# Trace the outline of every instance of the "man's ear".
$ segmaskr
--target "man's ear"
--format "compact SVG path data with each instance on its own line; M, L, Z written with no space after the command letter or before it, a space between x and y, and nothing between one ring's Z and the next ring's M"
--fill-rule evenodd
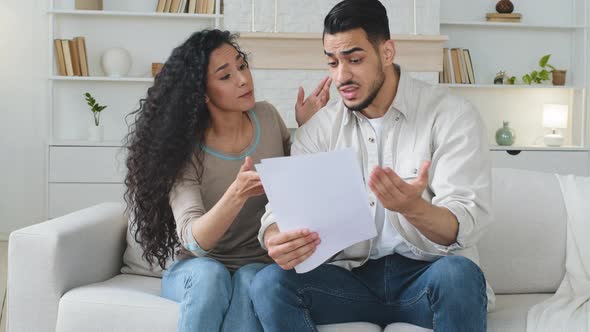
M389 64L393 64L396 52L395 48L395 44L393 40L390 39L385 41L382 45L382 57L383 63L387 65Z

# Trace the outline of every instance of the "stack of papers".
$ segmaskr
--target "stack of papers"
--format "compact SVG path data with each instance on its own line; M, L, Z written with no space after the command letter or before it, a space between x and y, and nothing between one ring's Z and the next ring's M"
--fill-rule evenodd
M375 237L377 234L358 160L352 148L343 150L280 158L264 159L255 167L259 174L272 210L278 219L278 226L281 231L286 231L306 228L319 234L321 242L313 255L295 267L296 272L304 273L314 269L342 250L356 243Z

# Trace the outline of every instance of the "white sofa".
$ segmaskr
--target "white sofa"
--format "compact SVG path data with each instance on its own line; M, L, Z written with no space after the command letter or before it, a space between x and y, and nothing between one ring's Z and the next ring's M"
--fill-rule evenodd
M160 297L160 279L120 273L127 223L123 216L123 205L115 203L105 203L13 232L10 236L8 279L8 331L175 331L178 312L177 304ZM566 227L566 214L557 178L551 174L508 169L495 169L493 173L495 221L480 243L481 266L487 278L497 293L496 310L488 315L488 331L525 331L526 313L531 306L548 298L555 292L564 274ZM382 331L378 326L365 323L351 323L321 327L319 331ZM388 326L384 331L430 331L417 327L399 323Z

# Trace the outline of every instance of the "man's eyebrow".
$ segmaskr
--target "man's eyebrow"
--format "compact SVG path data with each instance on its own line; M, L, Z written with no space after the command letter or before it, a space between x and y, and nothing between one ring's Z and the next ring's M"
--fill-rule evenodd
M362 48L359 47L355 47L347 50L340 51L339 54L344 55L349 55L355 52L362 51L366 51ZM334 56L334 53L324 50L325 55L330 56Z

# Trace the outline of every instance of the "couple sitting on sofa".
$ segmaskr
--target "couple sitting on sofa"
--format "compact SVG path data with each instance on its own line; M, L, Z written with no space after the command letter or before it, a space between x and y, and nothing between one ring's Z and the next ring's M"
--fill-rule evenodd
M384 326L393 322L405 322L440 331L486 331L486 309L493 305L493 296L478 265L475 244L490 220L490 162L484 128L476 110L463 99L449 95L445 90L413 79L394 63L395 51L384 6L378 1L343 0L332 9L324 20L323 46L331 78L323 80L306 100L301 88L295 105L298 128L291 143L290 133L272 104L254 101L254 88L247 60L230 33L212 29L195 33L172 53L136 114L136 121L128 137L128 167L126 200L146 259L162 266L174 255L176 260L162 278L162 296L180 303L179 331L314 331L319 324L365 321ZM253 165L264 158L337 150L346 147L354 148L362 168L379 236L347 248L321 266L306 274L297 274L292 268L309 257L321 242L318 234L306 229L280 232ZM335 83L342 100L318 112L328 101L331 82Z

